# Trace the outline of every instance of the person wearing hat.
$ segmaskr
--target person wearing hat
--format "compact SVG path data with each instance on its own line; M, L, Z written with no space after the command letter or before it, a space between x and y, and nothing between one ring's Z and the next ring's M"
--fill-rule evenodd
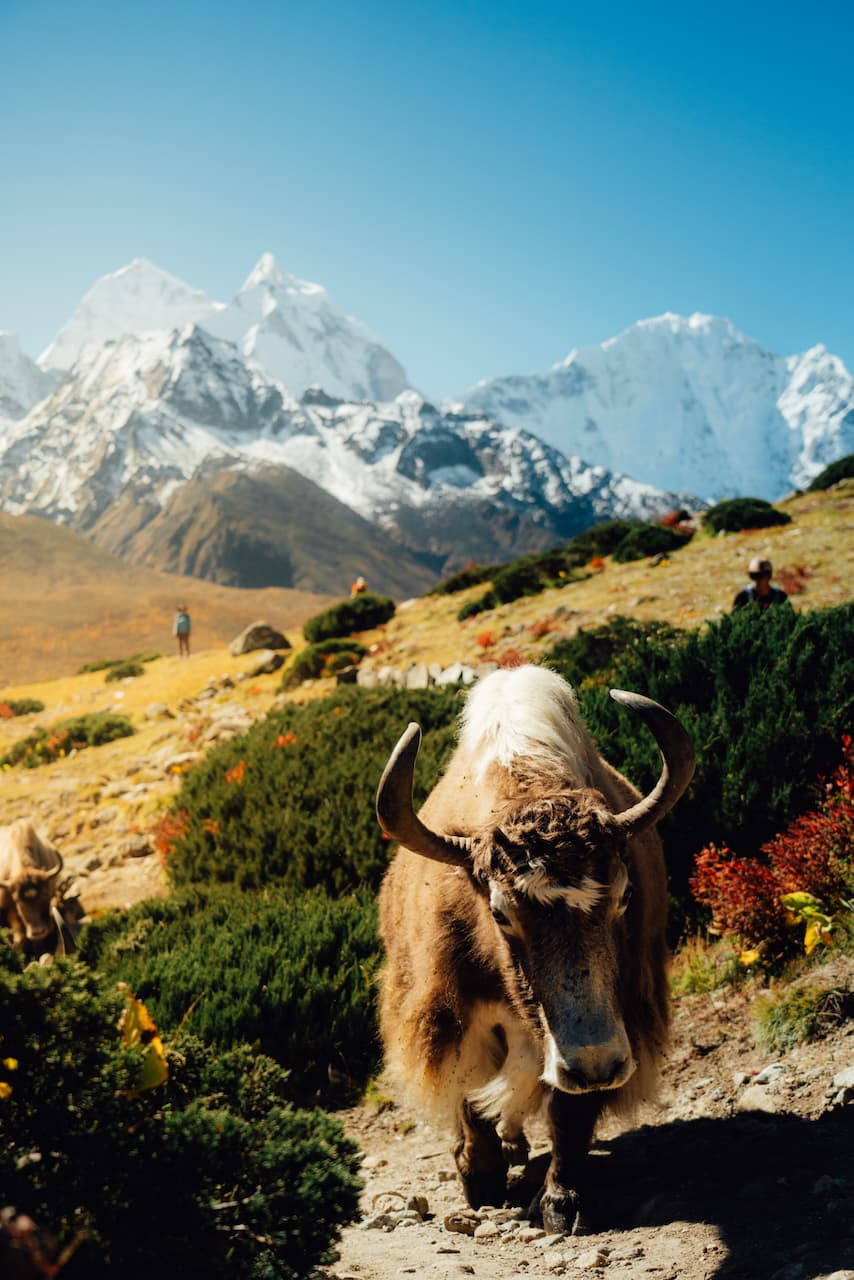
M177 637L179 656L190 656L190 644L191 620L186 604L181 604L176 614L173 625L173 634Z
M763 610L769 606L783 603L788 600L787 592L770 584L773 571L771 561L765 558L755 557L749 562L748 573L751 582L736 594L732 608L737 609L754 602Z

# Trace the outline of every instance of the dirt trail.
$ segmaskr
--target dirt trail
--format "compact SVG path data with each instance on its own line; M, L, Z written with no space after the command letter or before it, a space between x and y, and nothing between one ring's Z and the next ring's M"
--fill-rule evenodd
M345 1125L365 1153L362 1221L345 1231L337 1264L327 1270L327 1280L386 1280L399 1276L509 1280L538 1276L650 1277L654 1280L854 1280L854 1084L844 1087L839 1078L854 1077L854 1025L848 1023L826 1038L776 1057L756 1049L751 1033L751 1000L740 992L685 997L676 1004L674 1042L658 1103L646 1107L639 1127L621 1132L615 1125L599 1134L591 1160L595 1234L551 1238L506 1210L467 1212L446 1138L393 1107L378 1113L362 1106L344 1115ZM531 1174L542 1177L548 1157L544 1131L533 1134ZM468 1213L477 1237L446 1228L449 1215ZM830 971L834 981L851 986L854 962L838 960ZM419 1196L428 1201L423 1222L406 1205Z

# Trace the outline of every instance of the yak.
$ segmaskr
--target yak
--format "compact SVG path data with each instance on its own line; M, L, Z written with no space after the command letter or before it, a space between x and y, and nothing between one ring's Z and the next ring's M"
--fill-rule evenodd
M64 861L59 852L38 834L28 819L20 819L8 826L0 828L0 924L11 929L13 943L26 951L37 954L55 949L58 928L53 903Z
M454 1156L467 1200L473 1207L504 1202L509 1168L527 1161L526 1122L545 1107L552 1156L543 1187L528 1210L550 1233L580 1231L585 1162L597 1120L605 1107L627 1113L653 1090L668 1031L666 916L667 888L661 844L654 827L689 785L694 769L694 746L680 722L659 704L637 693L613 690L610 696L638 717L654 735L664 759L659 781L644 798L600 754L580 718L573 688L548 668L522 666L495 671L474 685L465 706L457 749L419 814L413 808L413 779L421 729L411 723L391 754L377 791L377 815L384 832L400 844L380 887L380 930L386 953L380 988L380 1024L388 1076L404 1096L457 1134Z

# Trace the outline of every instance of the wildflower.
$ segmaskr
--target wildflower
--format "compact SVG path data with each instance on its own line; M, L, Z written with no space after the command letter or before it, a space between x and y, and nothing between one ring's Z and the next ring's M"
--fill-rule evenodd
M5 1100L9 1098L13 1091L12 1086L4 1081L0 1081L0 1100Z
M202 822L202 829L208 834L214 835L218 834L219 828L219 821L212 818L205 818Z
M226 782L242 785L246 774L247 763L245 759L241 759L234 767L226 772L225 777Z
M14 1071L18 1069L19 1063L17 1059L13 1057L4 1058L0 1064L8 1071Z
M287 733L281 734L274 741L273 745L278 748L292 745L297 742L297 735L292 731L288 731Z

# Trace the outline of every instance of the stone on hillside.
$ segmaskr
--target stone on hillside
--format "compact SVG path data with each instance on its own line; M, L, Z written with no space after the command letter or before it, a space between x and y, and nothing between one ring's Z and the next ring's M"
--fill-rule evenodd
M121 857L144 857L154 853L154 847L149 836L144 834L137 834L125 838L118 843L117 852Z
M174 718L166 703L162 702L150 703L145 709L143 717L147 720L154 720L164 718Z
M493 672L498 669L498 663L494 662L485 662L477 665L474 670L474 677L476 681L484 678Z
M404 678L404 686L408 689L426 689L432 683L427 665L422 664L413 664L406 672Z
M358 676L358 668L352 664L340 669L336 673L336 685L356 684Z
M257 621L248 626L243 632L232 641L229 647L229 652L233 657L259 649L290 649L291 646L283 634L264 621Z
M252 661L246 671L247 675L253 678L266 674L272 674L284 665L284 658L281 654L270 648L264 648Z
M374 688L378 686L379 682L377 674L374 670L370 670L359 668L357 672L356 682L359 687L368 688Z

